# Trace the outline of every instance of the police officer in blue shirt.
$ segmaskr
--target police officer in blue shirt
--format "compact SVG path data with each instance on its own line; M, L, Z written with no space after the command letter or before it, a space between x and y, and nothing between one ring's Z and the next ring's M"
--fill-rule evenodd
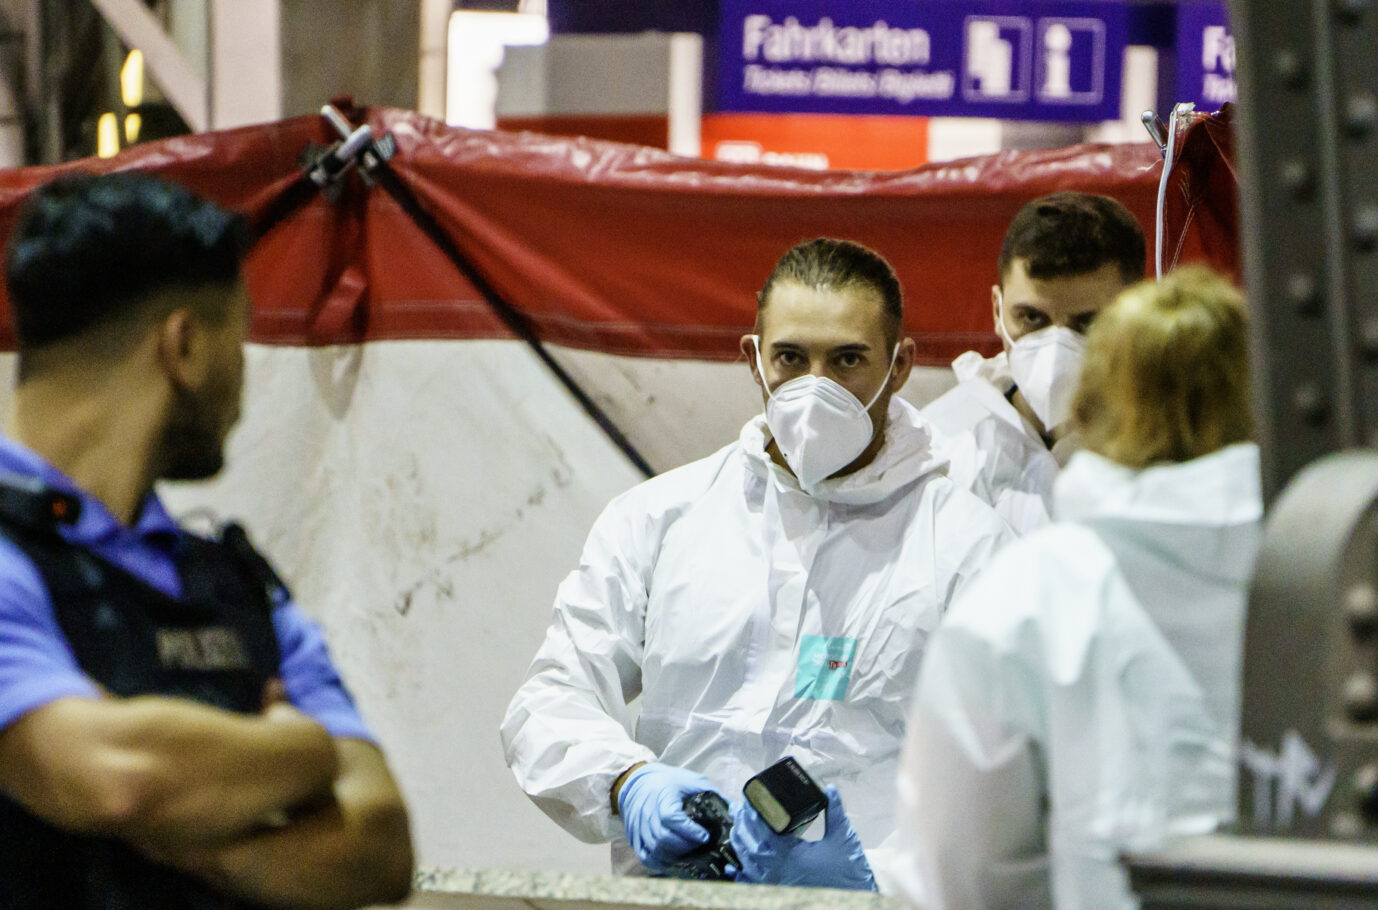
M207 479L222 468L224 439L238 417L250 304L239 274L246 241L239 220L174 185L135 175L66 178L41 189L29 204L9 248L5 274L18 345L19 373L7 438L0 438L0 906L7 908L104 908L349 907L401 899L408 890L413 859L405 809L392 775L328 658L321 634L295 607L281 582L236 526L205 539L178 528L152 488L159 479Z

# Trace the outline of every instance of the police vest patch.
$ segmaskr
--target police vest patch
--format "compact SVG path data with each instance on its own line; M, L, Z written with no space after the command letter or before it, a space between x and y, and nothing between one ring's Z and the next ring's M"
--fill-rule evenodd
M246 646L238 631L227 627L189 628L160 628L156 630L157 649L160 662L166 669L201 671L239 671L252 669L253 665Z

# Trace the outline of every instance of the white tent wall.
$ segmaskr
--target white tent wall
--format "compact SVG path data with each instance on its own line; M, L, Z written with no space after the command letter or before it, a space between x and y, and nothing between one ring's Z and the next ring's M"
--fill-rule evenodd
M639 475L523 343L512 341L409 341L314 349L250 345L243 420L230 439L227 468L215 482L166 488L173 513L192 519L205 511L242 520L293 587L299 604L324 627L333 653L366 718L384 745L411 807L419 863L428 866L485 866L585 872L607 870L607 848L581 844L550 822L520 793L505 766L497 731L504 710L543 636L555 587L576 564L586 532L607 501L639 481ZM744 362L655 361L561 349L556 354L661 470L683 463L729 443L761 403ZM917 370L905 396L922 403L951 383L946 370ZM13 356L3 355L0 394L9 399Z

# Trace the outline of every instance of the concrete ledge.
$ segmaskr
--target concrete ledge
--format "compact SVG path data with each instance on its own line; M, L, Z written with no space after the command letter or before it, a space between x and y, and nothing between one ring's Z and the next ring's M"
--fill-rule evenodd
M416 876L416 893L406 907L442 910L603 910L657 910L661 908L696 908L702 910L900 910L896 900L869 893L823 889L756 886L663 879L577 875L503 870L421 869Z

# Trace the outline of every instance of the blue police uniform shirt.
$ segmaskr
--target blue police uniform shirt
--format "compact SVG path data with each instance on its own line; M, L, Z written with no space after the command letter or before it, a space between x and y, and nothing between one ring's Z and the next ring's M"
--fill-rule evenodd
M6 538L0 535L0 730L26 714L63 697L101 697L98 687L81 670L55 616L49 592L33 562ZM183 588L174 560L183 534L155 494L149 494L133 527L124 526L99 500L77 487L73 481L32 451L0 435L0 473L29 477L81 499L81 511L77 523L59 529L65 538L171 597L180 597ZM272 617L282 656L280 675L292 705L323 726L333 737L373 740L329 658L321 631L290 601L275 608Z

